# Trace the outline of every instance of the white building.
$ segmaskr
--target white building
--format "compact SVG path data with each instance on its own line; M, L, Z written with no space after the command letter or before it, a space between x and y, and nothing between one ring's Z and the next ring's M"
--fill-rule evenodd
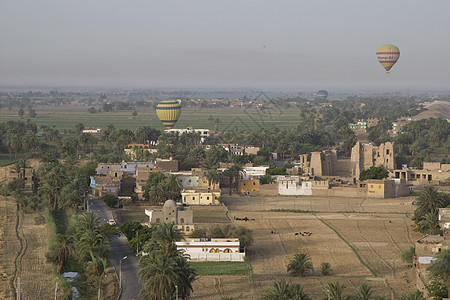
M101 128L96 128L98 129L84 129L83 128L82 133L95 134L101 134Z
M194 239L190 241L176 242L177 248L179 250L184 250L184 252L190 256L190 260L197 261L244 261L245 252L240 252L240 244L239 239L213 239L209 240L203 239Z
M278 188L278 195L312 195L312 181L300 181L300 176L277 176Z
M266 170L270 167L266 166L256 166L258 167L250 166L244 168L245 173L243 173L242 180L244 180L255 179L265 175L266 174Z
M205 139L205 138L209 137L209 129L195 129L191 127L188 127L184 129L175 129L165 130L165 132L175 132L181 135L185 133L199 133L201 137L201 138L200 142L203 143Z

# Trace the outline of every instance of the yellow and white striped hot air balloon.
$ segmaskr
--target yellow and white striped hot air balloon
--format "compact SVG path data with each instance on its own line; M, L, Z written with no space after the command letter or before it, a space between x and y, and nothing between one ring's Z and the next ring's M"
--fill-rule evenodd
M157 115L160 120L166 128L168 130L172 129L175 124L180 116L181 112L181 103L176 100L163 100L157 105L156 110Z
M386 70L386 74L390 74L390 70L397 61L399 59L400 53L399 49L396 46L392 45L384 45L380 47L379 47L376 52L377 58L380 63L385 69Z

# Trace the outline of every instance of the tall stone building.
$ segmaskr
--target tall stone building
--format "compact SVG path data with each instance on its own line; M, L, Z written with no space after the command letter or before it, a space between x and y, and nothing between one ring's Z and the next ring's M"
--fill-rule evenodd
M353 177L359 178L361 171L368 169L373 166L384 166L388 170L395 170L394 150L393 143L389 142L384 143L377 147L370 144L363 144L358 141L352 149L351 156L351 160L353 167L352 174L353 172Z
M373 166L383 166L388 170L394 170L395 168L394 152L393 143L388 142L377 147L371 144L365 144L358 142L352 149L350 158L338 159L337 152L336 150L327 150L320 152L312 152L310 160L309 162L306 155L300 155L300 161L299 166L302 170L304 174L309 174L313 176L323 177L328 176L335 176L358 180L361 172Z

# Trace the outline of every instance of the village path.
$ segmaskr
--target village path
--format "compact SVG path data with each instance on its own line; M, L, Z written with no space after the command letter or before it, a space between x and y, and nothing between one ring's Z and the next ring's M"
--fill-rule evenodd
M139 283L137 275L139 271L138 259L130 247L125 236L121 235L120 237L114 238L110 241L110 247L111 249L109 257L109 261L114 267L118 275L121 268L122 290L121 295L119 299L128 300L138 299L139 292L143 286ZM101 201L97 199L88 199L89 203L89 211L94 212L99 216L101 224L107 223L110 219L113 219L112 213L108 207Z

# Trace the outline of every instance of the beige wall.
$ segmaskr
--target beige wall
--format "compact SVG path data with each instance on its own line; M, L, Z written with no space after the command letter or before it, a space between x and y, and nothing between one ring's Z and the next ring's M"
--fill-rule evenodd
M238 191L241 193L245 193L248 189L248 191L253 192L259 191L260 185L259 180L243 180L238 182Z
M220 192L200 192L190 191L189 190L181 192L182 198L182 202L189 205L216 205L220 204L219 197L220 199Z

